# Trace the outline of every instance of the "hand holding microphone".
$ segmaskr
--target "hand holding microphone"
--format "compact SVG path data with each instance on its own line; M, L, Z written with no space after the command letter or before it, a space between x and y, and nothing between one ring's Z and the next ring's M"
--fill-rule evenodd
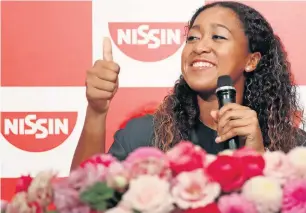
M118 76L120 69L119 65L114 62L113 61L112 49L111 42L109 38L105 38L103 44L103 60L97 60L92 68L87 71L86 82L86 95L89 105L95 112L100 113L107 113L111 99L113 98L118 88Z
M220 76L218 80L218 88L216 92L219 102L220 110L216 111L212 111L211 115L215 121L218 125L217 131L219 136L216 139L216 143L227 142L230 149L235 149L239 148L239 144L238 135L242 140L246 146L256 150L260 152L264 152L263 139L256 112L248 107L240 105L236 103L236 92L234 87L233 87L231 78L228 76Z

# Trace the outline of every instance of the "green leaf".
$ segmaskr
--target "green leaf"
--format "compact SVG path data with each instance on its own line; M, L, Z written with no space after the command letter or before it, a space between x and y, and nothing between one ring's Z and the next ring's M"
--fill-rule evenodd
M96 183L85 191L81 193L80 198L82 202L86 203L93 208L97 210L105 210L107 207L107 201L115 197L115 193L114 189L110 188L105 184L107 183L98 182Z

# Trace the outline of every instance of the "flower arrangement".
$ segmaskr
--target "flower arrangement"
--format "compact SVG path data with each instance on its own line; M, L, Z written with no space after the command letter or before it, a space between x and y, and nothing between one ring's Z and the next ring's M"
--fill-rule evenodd
M208 154L201 148L187 141L182 141L165 154L156 148L144 147L139 148L133 152L123 161L119 161L110 154L103 154L94 156L83 163L66 178L56 181L52 181L56 176L54 172L47 171L39 173L35 178L28 176L21 177L14 196L11 201L3 206L3 212L8 213L105 213L281 213L299 213L306 212L306 147L296 147L286 154L280 151L270 152L261 155L254 151L246 148L233 151L227 150L217 155ZM51 203L55 206L54 211L47 210Z

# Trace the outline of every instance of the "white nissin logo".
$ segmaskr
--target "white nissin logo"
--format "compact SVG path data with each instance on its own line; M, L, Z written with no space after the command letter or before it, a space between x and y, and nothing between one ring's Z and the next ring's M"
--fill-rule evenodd
M117 34L118 32L118 44L121 45L124 43L126 44L141 45L147 44L148 48L152 49L160 47L162 45L180 44L181 42L181 33L180 29L173 30L171 29L151 29L150 30L149 25L141 25L136 29L125 29L127 30L118 29ZM142 39L138 39L138 37L144 38Z
M47 137L49 135L55 135L64 134L68 135L69 129L68 123L68 119L48 118L49 119L45 118L36 119L36 115L34 114L29 114L23 119L14 119L12 120L8 119L4 119L4 134L7 135L11 133L17 135L35 135L36 140L37 139L43 139Z

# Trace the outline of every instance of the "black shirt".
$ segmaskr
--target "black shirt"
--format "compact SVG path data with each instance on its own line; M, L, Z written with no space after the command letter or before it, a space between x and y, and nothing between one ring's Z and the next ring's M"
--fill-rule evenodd
M130 153L139 147L149 146L153 146L153 115L147 115L142 117L131 119L127 124L125 128L117 131L114 136L114 141L108 152L120 160L124 160L128 155ZM200 146L207 152L211 154L216 154L224 149L224 143L216 143L215 139L217 135L216 131L208 127L198 120L198 121L191 135L190 141Z

